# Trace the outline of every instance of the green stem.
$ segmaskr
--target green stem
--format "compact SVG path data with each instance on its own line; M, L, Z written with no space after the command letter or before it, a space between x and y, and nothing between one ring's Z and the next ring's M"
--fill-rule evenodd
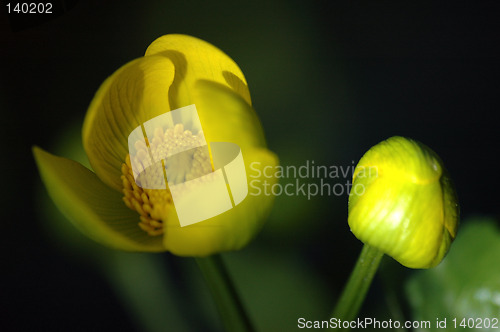
M220 255L215 255L207 257L195 259L209 287L226 330L237 332L248 332L254 330L240 300L222 259Z
M377 249L366 244L365 244L358 259L355 267L351 274L340 298L331 316L346 321L350 321L356 318L374 276L381 260L383 253Z

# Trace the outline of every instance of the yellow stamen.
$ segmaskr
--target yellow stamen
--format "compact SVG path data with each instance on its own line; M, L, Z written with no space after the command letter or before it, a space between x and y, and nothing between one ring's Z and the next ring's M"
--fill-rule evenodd
M204 175L212 171L213 169L207 147L196 149L192 149L201 145L206 144L202 132L194 135L188 130L184 130L183 124L178 124L173 128L165 129L159 128L154 129L154 138L148 142L151 154L147 151L148 147L143 141L137 141L134 145L136 152L134 156L127 154L121 168L123 188L123 200L127 207L139 213L139 227L150 235L155 236L163 234L166 221L169 211L174 207L172 197L167 184L164 189L146 189L149 187L159 188L158 184L167 183L163 168L148 168L148 175L141 174L151 155L155 161L163 160L166 167L167 176L170 183L178 183L188 181ZM191 149L191 152L185 153L178 153ZM163 159L168 155L168 163ZM134 181L134 170L137 174Z

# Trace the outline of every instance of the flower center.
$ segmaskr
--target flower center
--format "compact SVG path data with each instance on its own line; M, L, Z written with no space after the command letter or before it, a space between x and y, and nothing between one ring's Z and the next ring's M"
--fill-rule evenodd
M140 140L135 142L135 155L127 154L125 161L122 165L123 200L129 208L138 212L140 216L139 227L152 236L163 234L166 221L169 211L174 208L172 196L166 180L167 177L169 185L181 183L197 178L213 171L208 150L201 130L196 136L188 130L184 130L183 124L176 124L175 127L164 130L160 127L154 130L154 137L151 142ZM151 158L159 164L161 160L161 167L148 167L151 163ZM137 174L134 180L134 171L146 169L147 171ZM166 189L147 189L163 187ZM195 148L204 145L205 148Z

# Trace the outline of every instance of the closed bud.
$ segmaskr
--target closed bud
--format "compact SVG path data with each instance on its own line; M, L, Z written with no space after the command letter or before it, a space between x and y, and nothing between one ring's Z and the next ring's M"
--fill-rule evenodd
M349 199L349 215L348 222L352 232L359 240L380 250L410 268L429 268L439 264L447 252L451 243L455 238L459 221L459 211L457 198L449 176L437 154L422 143L406 138L394 136L372 147L362 158L356 167L353 176L353 184Z

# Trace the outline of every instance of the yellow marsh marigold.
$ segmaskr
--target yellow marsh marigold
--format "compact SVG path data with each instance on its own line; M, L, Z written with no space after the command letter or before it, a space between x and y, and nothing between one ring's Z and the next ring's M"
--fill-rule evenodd
M391 256L403 265L412 268L427 268L435 266L443 259L456 235L459 219L459 214L457 198L449 177L439 157L429 148L423 144L403 137L392 137L371 148L362 158L354 171L352 188L349 199L349 214L348 221L352 232L357 238Z
M187 256L204 256L218 252L239 249L246 245L260 229L272 205L272 196L256 195L258 185L249 186L249 193L241 203L221 214L195 224L181 227L169 189L149 189L138 186L133 178L132 166L147 146L138 141L133 148L138 153L130 157L128 135L149 120L170 111L194 104L207 142L230 142L240 147L249 184L248 168L251 163L253 168L276 167L277 157L267 149L261 125L252 107L246 80L236 63L220 50L210 44L196 38L184 35L166 35L154 41L148 48L144 57L131 61L119 69L101 85L90 105L83 125L83 144L94 172L71 160L55 156L35 146L34 154L44 183L51 197L62 212L85 234L104 245L123 250L156 252L165 251ZM195 142L201 134L189 131L180 124L173 128L155 128L155 139L145 143L152 148L169 149L167 136L176 142L183 141ZM193 159L212 160L211 155L197 154ZM254 181L259 185L265 181Z

